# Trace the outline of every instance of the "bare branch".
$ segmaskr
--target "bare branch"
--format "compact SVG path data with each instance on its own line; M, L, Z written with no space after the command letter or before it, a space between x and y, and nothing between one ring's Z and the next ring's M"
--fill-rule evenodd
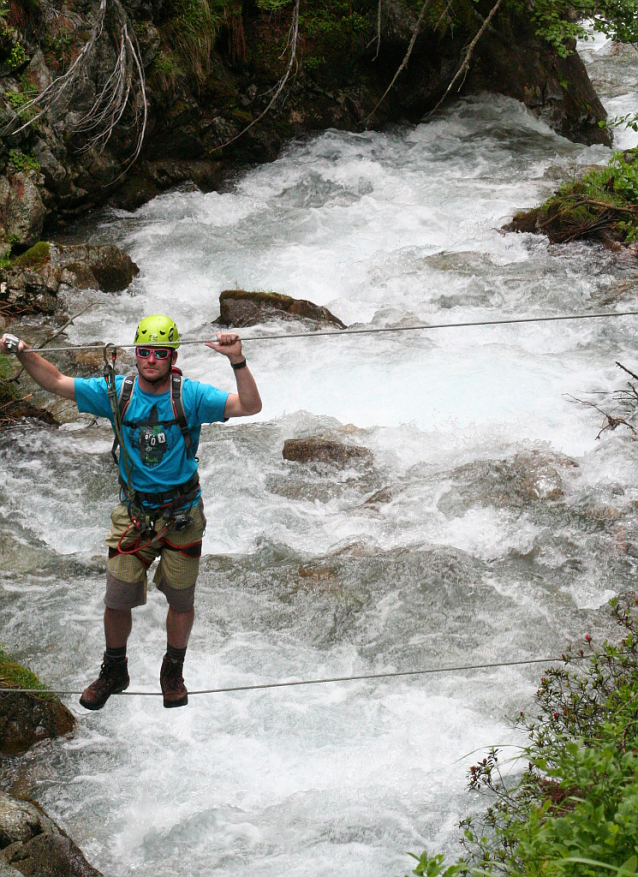
M375 41L377 45L375 54L373 61L377 59L379 53L381 40L382 11L382 0L378 0L377 17L377 25L376 34L366 46L366 49L370 47Z
M132 107L137 129L136 145L133 156L117 179L121 177L139 155L146 130L148 110L144 72L136 37L129 28L127 17L120 0L100 0L100 5L88 40L67 72L56 79L32 100L20 107L17 114L23 117L35 109L36 114L11 133L18 134L48 113L65 111L72 99L73 88L89 64L98 42L107 28L107 12L111 13L111 24L109 34L116 47L116 61L110 74L89 108L73 127L76 134L91 135L81 151L97 147L102 151L128 107ZM138 103L137 90L142 97Z
M53 340L61 335L69 326L73 324L74 320L86 312L100 303L98 302L93 302L71 317L64 325L49 336L34 349L38 350L42 349ZM4 383L19 383L20 377L24 370L24 366L21 366L19 370L10 378L5 380Z
M636 380L638 380L638 376L621 364L617 360L615 364L627 373Z
M231 138L224 143L214 148L212 151L218 151L228 146L244 135L248 131L261 121L273 106L284 88L293 70L297 64L297 56L296 58L299 29L299 22L300 0L295 0L292 22L288 33L285 47L281 57L290 49L290 56L289 61L286 71L275 87L273 95L267 106L258 116L236 135Z
M425 0L413 31L412 37L405 56L388 87L374 108L366 118L364 124L368 122L375 113L390 91L401 73L407 65L416 41L420 29L428 9L431 4L432 0Z
M470 61L475 48L486 29L489 28L491 21L498 10L503 0L496 0L495 4L481 27L468 47L463 61L459 69L450 83L442 97L433 109L428 115L431 116L441 105L453 87L461 76L463 76L463 80L460 87L461 87L469 70Z

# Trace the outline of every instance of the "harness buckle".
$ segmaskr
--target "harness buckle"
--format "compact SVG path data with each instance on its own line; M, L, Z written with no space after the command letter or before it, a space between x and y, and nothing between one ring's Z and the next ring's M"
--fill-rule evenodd
M194 522L194 518L190 515L185 513L179 513L174 516L173 521L173 531L179 532L187 528L190 524Z

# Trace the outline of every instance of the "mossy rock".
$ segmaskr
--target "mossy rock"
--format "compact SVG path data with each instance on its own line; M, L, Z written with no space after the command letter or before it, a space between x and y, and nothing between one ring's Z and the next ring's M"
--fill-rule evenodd
M619 244L632 242L638 240L638 177L637 150L614 156L609 165L590 167L582 177L563 184L554 195L538 207L517 213L510 224L505 226L504 230L546 234L552 243L564 243L576 240L597 240L617 248Z
M37 269L41 267L50 260L50 247L48 242L44 241L40 241L19 256L11 263L12 267Z
M220 295L220 316L217 322L227 326L244 327L279 319L291 319L310 320L320 325L330 325L340 328L346 328L345 324L326 308L308 301L273 292L251 292L243 290L225 290Z
M56 696L46 691L45 687L31 671L19 664L4 652L0 650L0 686L3 690L0 694L0 752L6 755L20 755L42 740L62 736L70 733L75 729L76 721L73 715L59 700ZM29 689L29 691L10 692L10 689Z

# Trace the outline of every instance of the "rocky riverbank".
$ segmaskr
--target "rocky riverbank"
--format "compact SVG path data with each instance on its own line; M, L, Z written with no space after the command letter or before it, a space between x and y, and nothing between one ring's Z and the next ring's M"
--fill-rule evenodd
M100 873L89 864L73 840L33 801L17 798L0 790L0 877L60 877L100 877ZM76 726L75 718L56 696L49 693L33 673L0 650L0 686L4 691L0 695L0 759L7 759L24 753L44 740L72 734Z
M588 240L601 242L609 248L619 250L624 244L628 253L638 256L638 148L615 156L609 165L592 168L579 179L571 180L562 185L554 195L538 207L517 213L509 224L504 227L506 231L530 232L546 235L552 243L567 243L574 240Z

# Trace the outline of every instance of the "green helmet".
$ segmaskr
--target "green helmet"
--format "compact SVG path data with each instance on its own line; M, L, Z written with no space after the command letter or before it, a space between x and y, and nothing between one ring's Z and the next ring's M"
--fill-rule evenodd
M140 345L159 346L176 349L179 347L179 337L177 327L173 320L169 316L158 314L154 314L145 318L138 324L134 341L134 345Z

